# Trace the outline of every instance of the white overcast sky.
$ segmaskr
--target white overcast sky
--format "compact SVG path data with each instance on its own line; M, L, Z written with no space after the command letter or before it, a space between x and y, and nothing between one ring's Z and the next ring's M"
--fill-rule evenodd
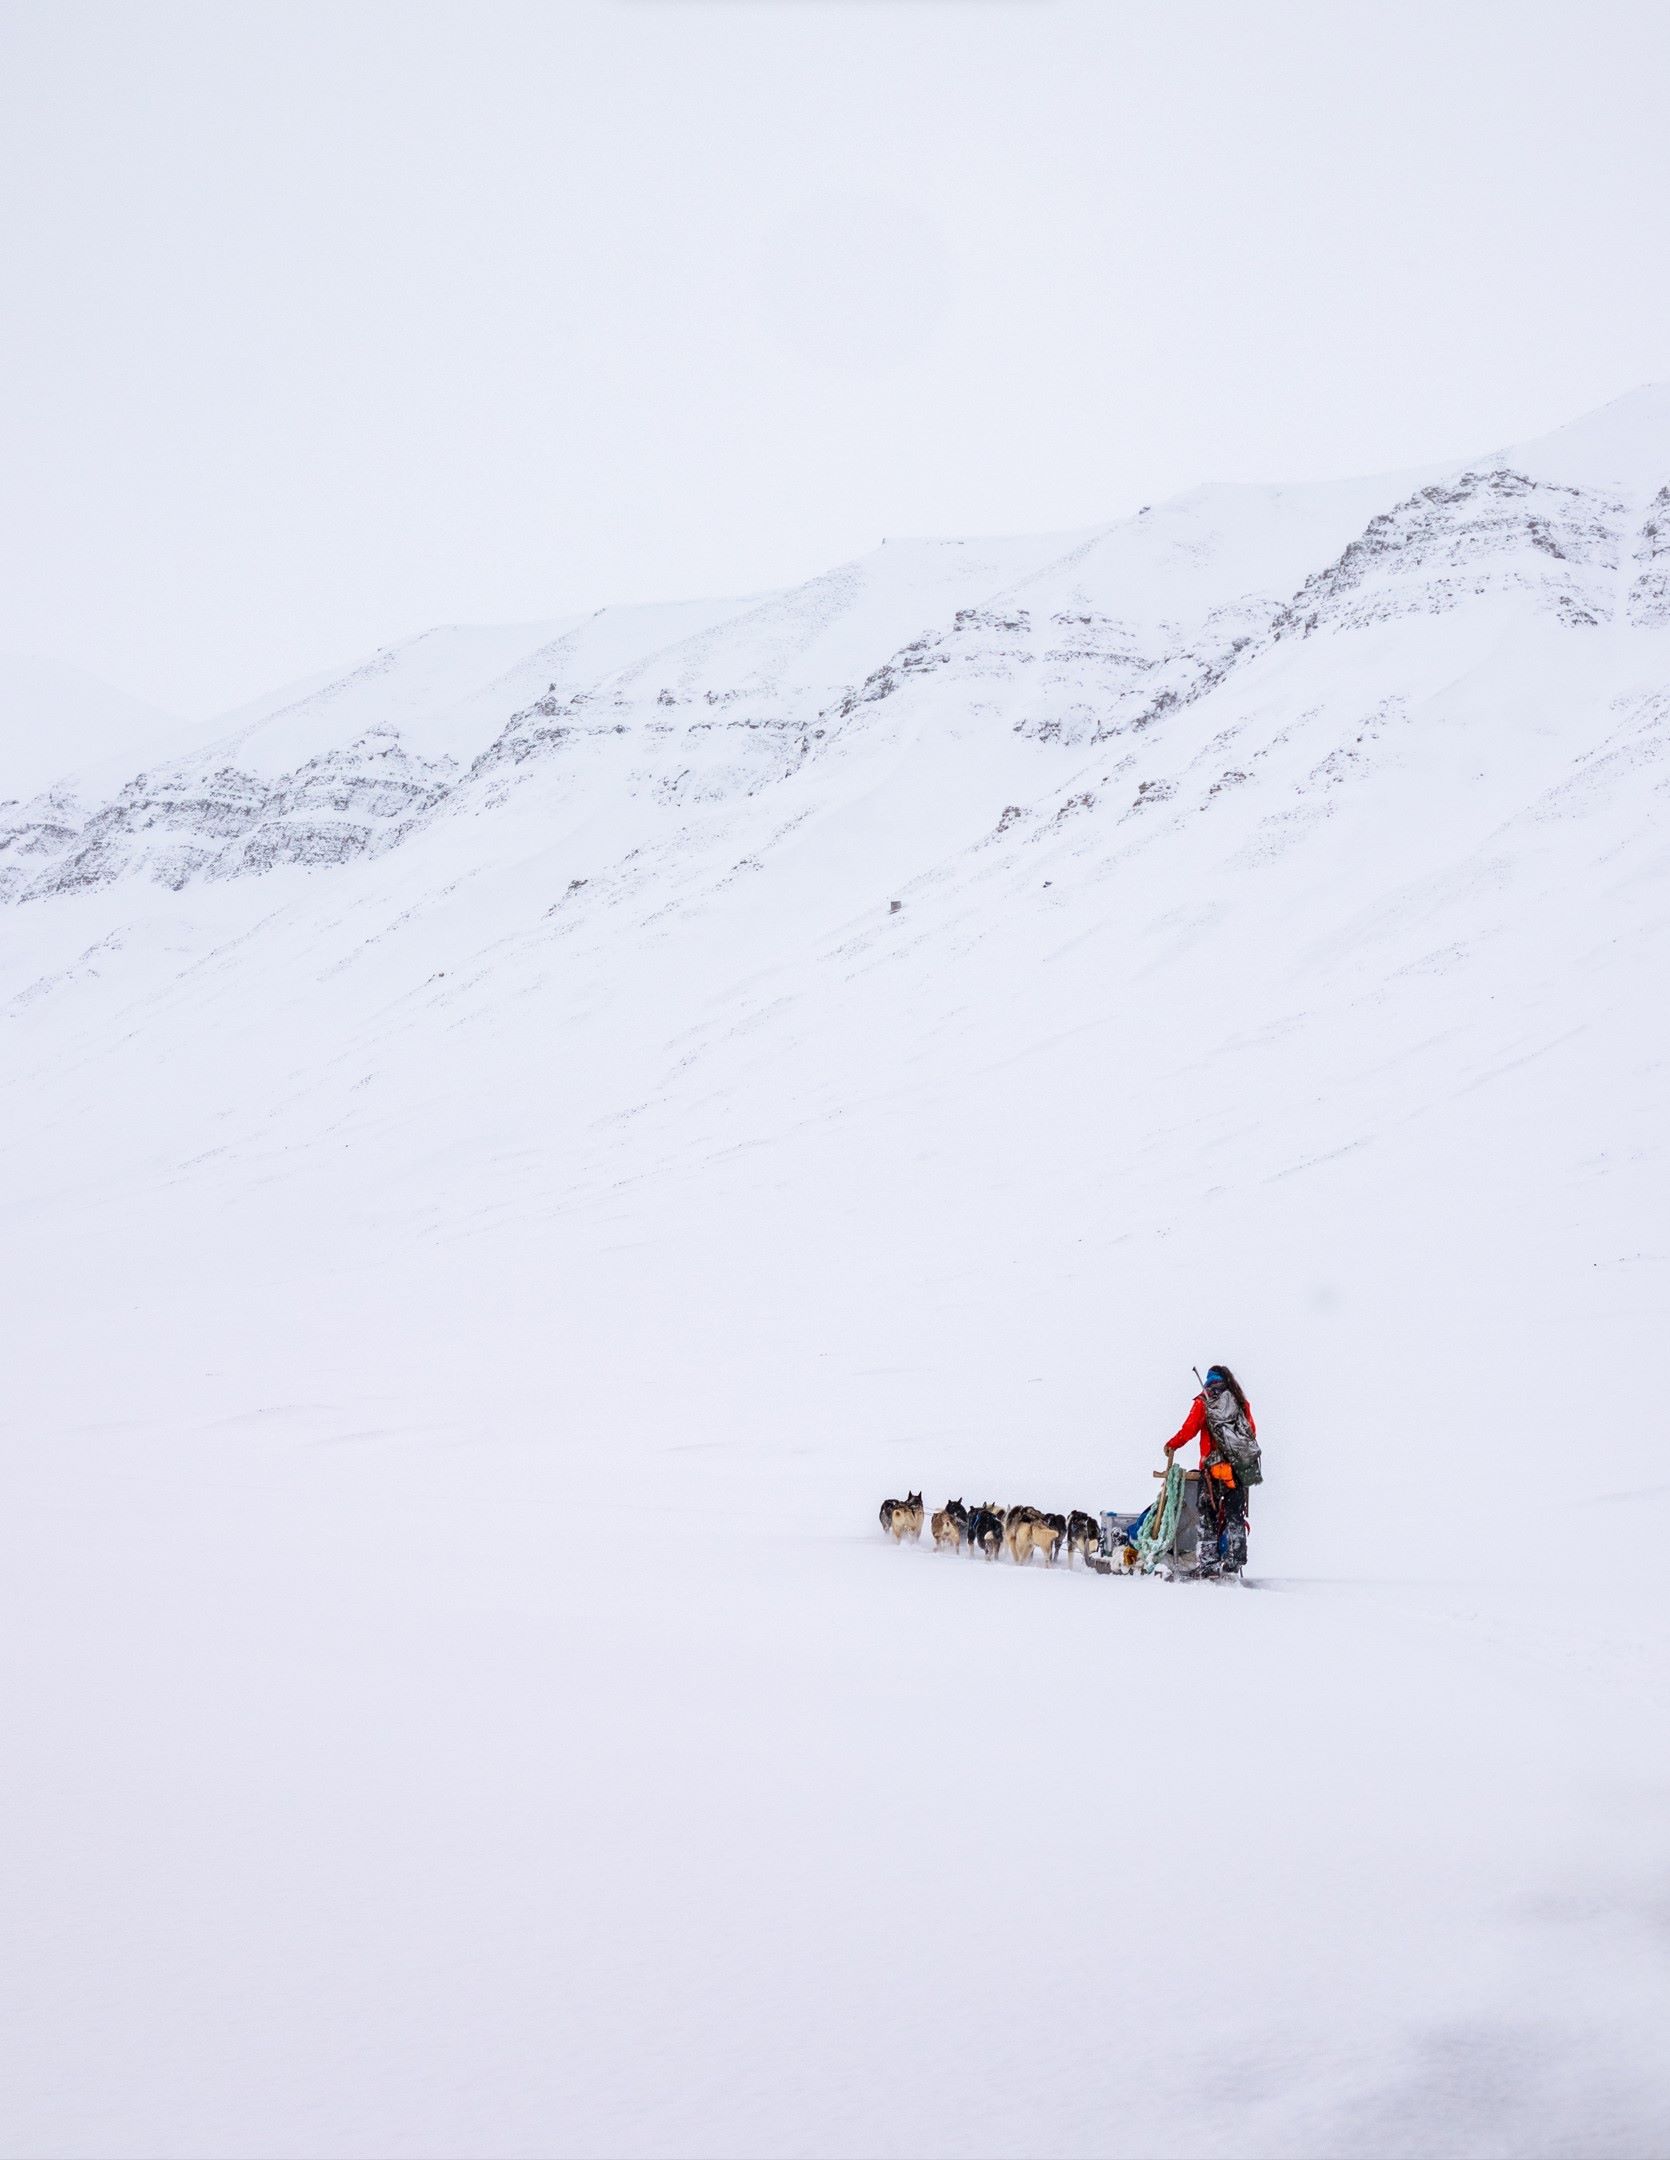
M541 619L616 600L751 590L804 576L893 533L1041 530L1089 524L1208 478L1304 478L1422 463L1535 433L1670 369L1670 10L1659 4L1066 4L1066 0L620 0L598 5L74 5L0 7L0 650L61 658L193 718L438 621Z

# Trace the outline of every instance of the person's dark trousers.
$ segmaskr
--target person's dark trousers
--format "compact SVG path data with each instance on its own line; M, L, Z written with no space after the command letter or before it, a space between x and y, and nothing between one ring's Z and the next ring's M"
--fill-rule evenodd
M1226 1571L1239 1571L1246 1564L1248 1545L1248 1495L1238 1478L1232 1485L1208 1474L1201 1477L1202 1506L1216 1551L1212 1558L1215 1565Z

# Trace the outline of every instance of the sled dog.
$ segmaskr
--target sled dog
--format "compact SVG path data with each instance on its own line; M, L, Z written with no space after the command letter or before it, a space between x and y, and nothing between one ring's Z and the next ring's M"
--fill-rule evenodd
M1066 1539L1068 1566L1076 1553L1088 1563L1092 1555L1099 1553L1100 1539L1100 1525L1095 1517L1083 1511L1073 1510L1066 1519Z
M919 1540L924 1520L923 1495L914 1491L904 1500L890 1499L883 1502L879 1511L880 1525L895 1543L907 1539Z
M971 1555L978 1549L989 1562L995 1559L1003 1542L1003 1514L995 1503L987 1503L971 1511L967 1531L967 1548Z
M1042 1552L1047 1566L1053 1566L1065 1533L1065 1519L1031 1510L1026 1518L1015 1524L1010 1534L1010 1548L1012 1556L1018 1564L1026 1564L1034 1551Z
M948 1500L945 1507L931 1515L931 1529L936 1549L960 1550L966 1538L969 1518L968 1511L960 1499Z
M1004 1543L1012 1558L1019 1558L1016 1546L1017 1534L1022 1527L1040 1520L1040 1510L1027 1504L1016 1504L1007 1510L1004 1517Z

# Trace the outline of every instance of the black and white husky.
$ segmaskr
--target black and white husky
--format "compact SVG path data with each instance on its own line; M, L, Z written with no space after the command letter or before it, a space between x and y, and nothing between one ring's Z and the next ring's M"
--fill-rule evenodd
M1100 1526L1097 1518L1083 1511L1072 1510L1066 1520L1066 1547L1069 1567L1075 1554L1082 1558L1087 1564L1092 1554L1100 1552Z
M995 1503L986 1503L971 1510L967 1531L967 1548L971 1555L977 1550L989 1561L995 1560L1004 1541L1004 1513Z

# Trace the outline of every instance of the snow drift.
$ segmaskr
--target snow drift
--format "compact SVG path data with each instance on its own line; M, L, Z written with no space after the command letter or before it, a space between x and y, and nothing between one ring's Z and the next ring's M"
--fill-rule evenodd
M1670 750L1670 394L1648 391L1545 439L1413 476L1317 487L1206 488L1085 535L893 543L787 593L417 638L128 772L0 782L8 1303L18 1330L5 1445L17 1781L8 1914L28 1952L11 2085L18 2152L1642 2152L1666 2135L1661 1505L1649 1380L1663 1326ZM963 1567L875 1539L883 1492L1134 1507L1207 1359L1236 1365L1267 1436L1249 1595Z

